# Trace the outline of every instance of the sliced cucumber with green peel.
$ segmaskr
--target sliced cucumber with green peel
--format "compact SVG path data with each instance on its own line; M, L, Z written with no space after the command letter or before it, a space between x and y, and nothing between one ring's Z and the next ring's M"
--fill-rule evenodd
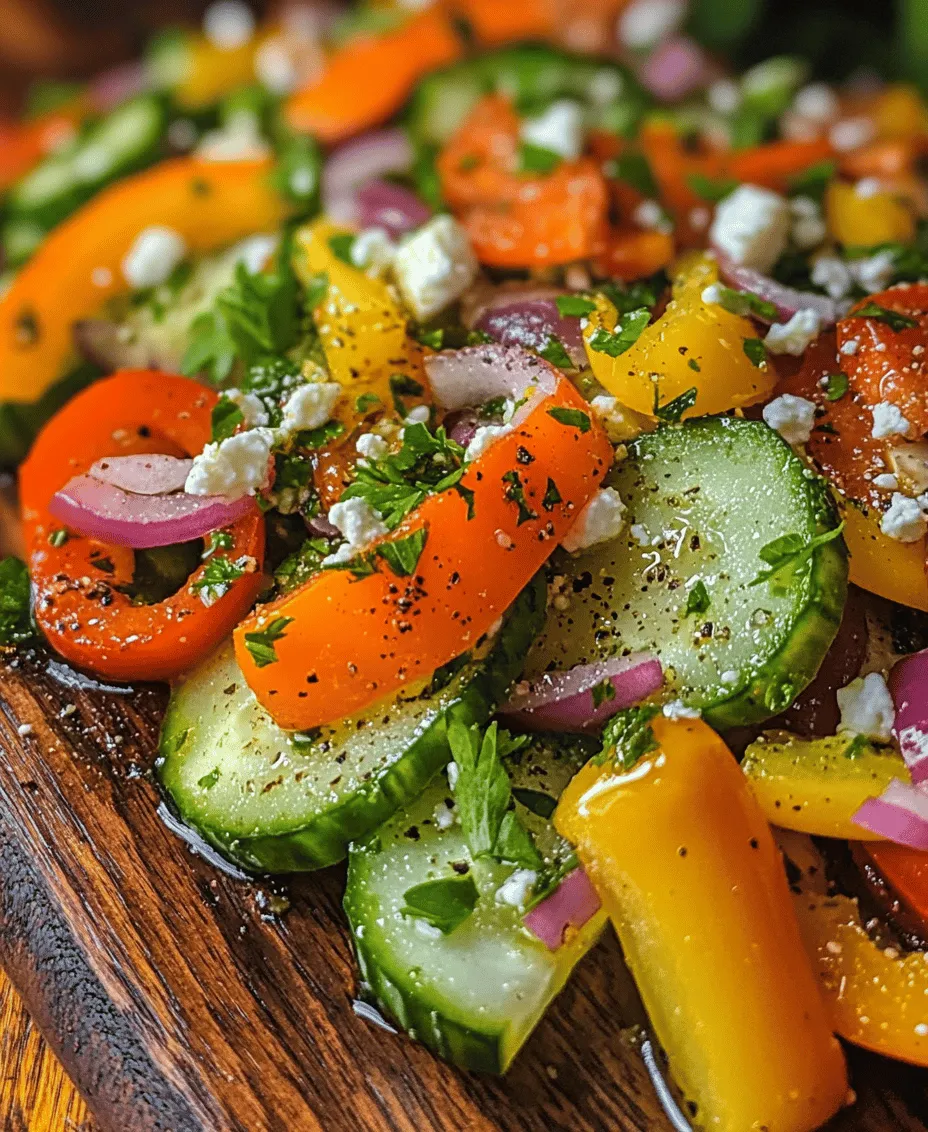
M239 670L230 645L224 646L187 676L174 690L163 726L159 762L159 776L181 817L229 858L253 871L286 872L325 867L345 857L349 842L365 836L421 791L450 758L446 734L448 720L455 717L468 724L485 722L520 671L526 652L544 617L544 584L539 577L519 596L496 637L429 684L414 686L354 717L305 736L282 730L258 703Z
M514 870L487 858L471 860L459 823L444 829L451 799L444 774L419 799L393 817L364 843L351 848L345 903L366 994L413 1037L462 1068L495 1073L504 1072L578 962L597 940L606 917L600 912L555 952L549 950L522 924L523 910L496 899L498 890ZM516 755L510 766L516 796L532 803L545 798L551 804L516 805L522 822L532 832L548 873L570 868L571 849L538 811L550 814L559 793L591 753L587 743L542 738ZM471 875L480 894L472 914L448 935L403 912L406 891L420 883Z
M759 553L777 539L796 534L803 544L837 526L838 519L827 488L764 422L729 418L704 418L664 427L635 441L610 480L627 506L627 525L619 537L573 556L558 551L551 566L567 580L559 585L568 598L567 609L553 609L528 658L524 680L602 658L642 651L658 654L664 665L668 697L698 708L718 729L763 720L786 708L815 675L839 625L847 590L847 550L841 537L816 547L805 562L800 555L770 580L752 584L770 566Z

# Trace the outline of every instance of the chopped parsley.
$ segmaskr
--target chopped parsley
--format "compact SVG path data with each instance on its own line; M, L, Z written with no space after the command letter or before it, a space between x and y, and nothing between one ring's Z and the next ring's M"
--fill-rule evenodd
M453 485L453 489L463 498L467 507L467 512L466 517L468 521L473 519L475 515L475 492L459 482Z
M545 175L551 173L562 161L561 155L545 147L526 142L520 144L518 156L520 172Z
M841 536L844 528L843 520L837 527L818 535L810 537L794 533L781 536L762 547L758 553L761 560L768 565L768 569L760 571L749 585L755 586L772 579L779 579L786 571L794 571L808 564L816 550Z
M762 339L757 338L743 339L743 351L748 358L756 367L761 368L767 364L767 354L766 347Z
M352 249L355 238L351 233L337 233L329 238L328 243L330 249L336 258L350 266L355 266L352 259Z
M403 398L421 396L425 390L418 381L404 374L397 373L390 376L389 382L394 409L402 417L406 417L407 409Z
M650 723L661 710L657 705L642 705L621 711L611 718L604 729L602 750L593 760L598 765L602 765L611 758L620 768L630 770L640 759L658 746Z
M54 548L61 548L67 543L70 536L68 532L65 528L59 528L50 532L48 536L48 544Z
M687 363L690 369L697 373L701 372L701 367L698 362L695 358L690 358Z
M691 173L686 178L687 184L692 191L704 201L711 203L717 203L732 193L738 187L739 181L729 178L720 178L716 179L697 173Z
M827 375L824 381L824 387L826 399L830 402L834 402L839 400L847 393L849 386L848 378L843 372L840 371Z
M557 806L557 799L543 792L527 788L512 787L512 797L532 813L547 820L552 817Z
M301 546L282 561L275 571L274 576L275 582L282 592L287 593L305 582L322 568L322 560L331 553L331 544L325 538L307 538Z
M31 586L27 568L21 560L14 557L8 557L0 561L0 645L14 645L33 639L37 635L31 612Z
M289 617L277 617L269 623L265 629L246 633L244 639L246 648L250 654L256 666L262 668L277 662L276 643L286 635L285 630L294 619Z
M789 182L789 189L792 194L808 196L820 202L829 183L833 178L837 170L837 163L829 158L809 166L802 172L791 178Z
M590 347L595 351L616 358L632 347L637 341L650 322L650 310L644 307L625 313L611 332L602 327L597 328L588 340Z
M871 744L869 738L865 735L856 733L841 753L848 759L853 759L861 756L868 750Z
M402 915L422 919L445 934L449 934L469 918L480 896L472 876L468 873L464 875L431 880L409 888L404 894L404 905L401 910Z
M404 538L381 544L377 549L376 554L385 560L394 574L399 577L406 577L414 574L427 540L427 530L423 527Z
M214 406L211 415L211 441L220 442L234 435L240 426L244 424L244 415L240 407L228 396L222 395Z
M355 405L356 412L360 414L366 414L378 406L382 403L380 397L372 392L361 394L356 400Z
M625 182L645 197L651 199L656 198L659 194L659 189L647 158L640 152L629 151L622 154L614 160L614 173L615 179Z
M546 490L542 502L543 509L548 512L552 511L555 505L563 501L555 481L549 477L547 481Z
M689 591L685 611L685 616L704 613L709 609L710 603L710 595L704 583L700 578Z
M659 403L659 391L655 385L654 408L654 416L659 420L665 423L678 424L682 418L683 414L693 407L697 399L698 391L696 387L692 387L662 406Z
M331 420L314 429L302 430L296 434L294 444L299 448L310 450L315 450L323 447L343 434L345 430L345 426L341 421Z
M559 314L564 317L582 317L591 313L596 310L596 303L592 300L581 295L559 295L555 300Z
M328 273L320 272L313 275L305 287L304 299L307 310L311 312L316 310L327 294L330 282Z
M605 703L615 698L616 692L614 684L612 680L608 678L604 678L591 689L592 702L594 710L597 709Z
M637 281L625 286L612 282L604 282L598 286L598 291L610 301L621 316L645 307L651 308L656 305L660 293L667 284L667 279L663 272L659 272L650 279Z
M518 511L517 526L537 518L537 513L528 505L525 495L524 486L518 471L510 470L502 476L502 481L508 485L504 494L507 500L516 504Z
M718 293L717 303L729 312L740 316L753 315L766 320L775 321L777 317L777 309L774 304L763 299L753 292L734 289L717 283Z
M575 368L569 354L560 339L555 336L550 336L543 348L538 351L541 357L558 367L562 369L571 369Z
M590 416L583 411L559 406L548 410L548 415L564 426L577 428L582 433L589 432L591 425Z
M883 322L892 330L897 333L904 329L916 328L918 324L916 319L897 311L886 308L870 300L857 310L852 311L848 317L857 318L869 318Z
M226 594L236 580L244 575L246 571L241 562L234 562L225 555L217 553L209 557L200 578L192 584L191 589L197 592L205 605L210 606Z

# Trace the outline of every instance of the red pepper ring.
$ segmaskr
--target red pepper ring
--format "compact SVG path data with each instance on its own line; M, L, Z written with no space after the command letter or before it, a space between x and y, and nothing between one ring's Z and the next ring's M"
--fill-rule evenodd
M157 604L137 605L117 588L131 581L135 559L132 550L70 533L60 546L49 540L60 525L47 510L51 497L74 476L86 472L95 461L106 456L157 453L181 456L197 455L210 439L212 410L218 395L191 380L154 371L122 371L89 387L69 402L43 429L20 473L20 492L25 544L34 587L36 621L55 651L75 665L116 680L164 680L185 671L227 637L252 606L259 592L264 545L264 521L257 507L227 529L232 543L220 551L234 561L246 558L251 569L231 583L226 593L207 608L196 589L207 564L196 570L176 594Z

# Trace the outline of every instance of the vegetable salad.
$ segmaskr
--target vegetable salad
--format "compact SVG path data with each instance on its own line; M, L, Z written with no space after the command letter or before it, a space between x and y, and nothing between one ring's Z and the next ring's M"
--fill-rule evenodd
M854 1098L840 1040L928 1068L928 440L928 198L921 167L928 148L928 109L915 82L851 65L887 62L879 43L827 83L797 54L736 62L775 32L762 4L675 0L383 3L282 7L261 23L240 0L217 0L200 28L165 32L139 62L84 85L37 92L30 115L0 125L0 460L17 471L25 558L0 562L0 644L48 648L69 664L114 681L170 681L156 773L173 811L230 861L256 874L318 869L347 860L345 902L363 995L408 1035L463 1068L503 1073L579 962L611 922L651 1022L642 1039L663 1049L683 1122L723 1131L812 1132ZM901 5L898 59L917 81L920 0Z

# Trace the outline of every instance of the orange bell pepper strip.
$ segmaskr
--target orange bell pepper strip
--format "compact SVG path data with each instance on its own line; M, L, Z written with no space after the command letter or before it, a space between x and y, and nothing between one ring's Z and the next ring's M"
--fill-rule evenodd
M291 594L260 608L235 631L236 658L259 700L283 728L308 729L354 714L365 706L430 673L472 647L501 616L560 541L603 478L612 461L612 449L604 433L587 415L588 406L568 381L545 364L537 399L521 423L465 468L460 491L453 489L428 497L384 542L424 532L426 541L412 577L396 577L383 557L371 556L369 571L359 578L348 569L323 571ZM273 626L281 632L275 644L276 661L259 666L248 648L249 636ZM560 422L551 412L571 409L583 414L582 426ZM562 502L550 501L551 482ZM522 505L514 493L521 486ZM472 509L465 499L472 492Z
M134 558L132 550L71 533L61 546L51 544L48 536L62 526L48 511L49 499L74 476L85 473L94 462L107 456L156 452L180 456L197 455L210 438L211 412L218 396L192 380L153 371L124 371L94 384L71 400L43 429L20 473L20 492L26 549L36 597L35 620L55 651L74 665L117 680L163 680L185 670L222 641L253 604L260 588L264 541L264 520L257 508L227 528L233 544L222 551L234 562L245 556L255 567L231 583L228 592L207 608L194 588L206 568L202 565L176 594L155 605L136 605L118 588L132 581Z
M837 328L839 348L853 339L859 344L854 355L840 355L841 366L853 389L859 393L865 405L872 408L883 401L895 405L910 424L909 439L915 439L928 431L928 398L925 394L928 368L928 338L928 284L915 284L872 295L839 322ZM895 330L884 320L856 316L856 311L865 304L871 303L915 320L916 325Z
M0 401L34 402L60 377L72 354L72 328L75 321L94 315L105 301L129 288L122 272L122 262L141 230L161 224L179 232L193 253L212 250L262 230L275 229L287 215L287 206L268 181L271 164L267 160L222 163L181 157L119 182L96 197L51 233L0 301Z
M519 120L507 98L490 95L477 105L440 155L437 164L445 197L464 225L479 261L495 267L536 267L566 263L591 256L601 245L606 229L608 190L598 162L588 158L560 162L548 175L522 175L518 172Z
M771 1132L812 1132L846 1102L848 1088L844 1060L803 947L782 863L766 820L743 774L722 739L700 720L670 721L658 716L651 725L656 746L631 769L588 763L566 788L554 815L555 826L573 845L614 924L658 1041L667 1053L672 1074L695 1113L698 1127L726 1132L765 1128Z
M816 970L820 989L825 999L833 1028L845 1040L883 1055L928 1068L928 965L922 952L903 953L874 941L865 929L856 900L826 891L824 882L825 870L820 856L809 841L806 850L809 860L794 891L794 904L807 950ZM878 843L867 843L866 853L879 851L884 863L893 847ZM786 854L798 866L791 849Z
M460 56L462 49L449 16L440 4L416 14L397 28L376 36L363 36L349 42L330 57L321 76L292 95L285 106L286 117L294 129L313 134L325 143L336 143L379 124L400 108L419 79L429 72L450 64Z
M731 154L727 163L729 175L740 182L748 182L782 192L788 189L791 181L805 170L832 157L833 148L827 138L805 141L776 141Z
M495 46L526 40L541 40L553 38L556 32L555 6L552 0L521 0L517 3L502 3L498 0L457 0L452 6L457 14L464 17L470 25L477 41L482 45Z
M675 243L672 234L652 230L618 229L608 235L605 247L595 259L597 271L606 276L628 282L650 276L668 267L675 255Z
M867 842L854 846L854 855L858 862L869 862L874 866L882 879L887 882L894 896L900 900L907 918L918 922L919 934L928 935L928 853L888 841Z
M701 177L716 180L726 177L726 154L716 150L691 153L685 149L677 132L671 123L663 121L644 122L640 132L639 145L647 160L659 189L660 200L676 219L678 240L686 246L703 246L705 242L705 231L695 231L690 224L690 214L693 209L704 209L707 202L693 189L693 177Z

